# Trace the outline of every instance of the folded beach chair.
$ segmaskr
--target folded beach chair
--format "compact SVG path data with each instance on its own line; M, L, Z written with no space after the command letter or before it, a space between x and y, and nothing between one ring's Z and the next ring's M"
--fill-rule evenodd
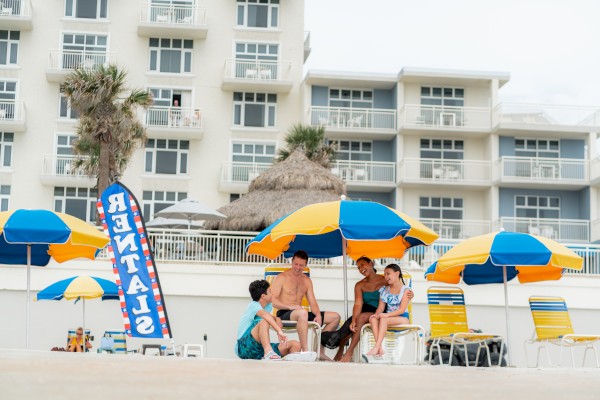
M434 350L437 350L440 364L443 364L442 350L440 345L441 343L450 344L450 350L449 354L448 365L452 365L454 354L454 346L464 345L465 355L468 355L467 344L479 344L475 360L475 366L479 359L480 351L485 349L487 357L488 365L492 366L490 354L490 350L487 343L488 339L500 339L502 342L500 349L500 355L504 354L505 339L499 335L487 333L481 333L471 332L468 325L463 289L456 287L430 287L427 292L431 329L430 338L432 341L429 356L429 364L431 362ZM466 366L469 367L469 359L465 356ZM502 361L502 357L498 360Z
M425 331L423 327L419 325L412 324L412 301L408 306L409 319L410 325L389 326L383 344L385 354L383 357L383 362L396 364L399 363L404 347L404 336L412 335L414 344L414 364L421 364L423 360L424 350L424 342L423 342ZM370 324L365 324L361 329L360 341L358 347L358 358L355 352L355 361L357 358L362 361L362 354L369 348L374 347L375 341ZM412 276L404 271L402 274L405 284L412 288Z
M527 344L539 343L535 367L538 367L541 350L545 349L549 365L553 366L548 349L546 344L552 344L560 347L560 365L562 365L563 349L570 348L572 366L575 367L573 347L578 346L585 346L582 366L585 366L585 360L588 350L593 350L596 360L596 366L600 367L597 351L594 344L600 340L600 335L575 334L572 325L567 306L564 299L559 297L533 296L529 298L529 303L535 327L533 338L525 342L525 353L527 359Z
M77 337L76 336L76 329L69 329L68 331L67 344L66 349L68 350L69 345L72 339ZM90 330L86 329L84 333L85 333L86 342L87 341L93 340L93 337L90 336ZM85 348L85 352L89 352L89 349Z
M321 327L316 322L308 321L308 329L312 331L312 350L318 354L320 349ZM289 269L289 267L275 266L266 266L263 278L272 284L277 275ZM294 321L282 321L283 325L283 329L285 333L297 333L296 327L297 323ZM305 296L303 299L302 305L307 311L311 311L307 300ZM310 268L306 267L303 272L310 278ZM273 308L273 315L275 316L277 312L277 309Z

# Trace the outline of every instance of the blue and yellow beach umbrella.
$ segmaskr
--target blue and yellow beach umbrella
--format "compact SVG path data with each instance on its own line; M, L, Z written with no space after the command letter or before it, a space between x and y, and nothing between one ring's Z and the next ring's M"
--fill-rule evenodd
M68 300L89 299L101 298L103 300L118 300L119 298L117 285L113 282L109 280L96 277L86 276L77 276L62 280L54 283L37 293L35 300L60 300L64 299Z

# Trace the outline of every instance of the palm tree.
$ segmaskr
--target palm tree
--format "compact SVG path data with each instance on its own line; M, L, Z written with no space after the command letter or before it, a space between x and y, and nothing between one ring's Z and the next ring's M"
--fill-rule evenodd
M79 123L76 129L78 137L73 150L78 157L74 162L73 169L82 171L97 178L98 196L123 173L136 147L144 145L147 139L145 128L135 115L135 111L138 106L146 108L152 104L153 100L150 92L140 89L134 89L125 97L121 94L126 90L125 85L126 72L113 65L105 66L100 65L94 70L77 69L67 77L61 88L70 103L71 108L79 114Z
M279 150L279 156L277 161L282 161L289 157L298 147L303 147L307 158L327 168L335 155L335 143L332 142L328 144L325 139L325 130L323 126L314 127L309 125L304 125L299 123L292 126L285 138L287 148Z

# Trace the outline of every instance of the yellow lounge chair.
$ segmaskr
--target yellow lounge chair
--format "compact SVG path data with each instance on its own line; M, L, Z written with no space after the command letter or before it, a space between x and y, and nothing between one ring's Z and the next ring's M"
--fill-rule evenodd
M412 300L408 305L409 320L410 324L406 325L389 326L382 345L384 347L385 353L383 360L390 363L397 363L401 356L404 347L401 341L405 335L412 335L414 339L415 351L414 364L421 364L424 356L424 344L423 340L425 331L423 327L419 325L412 324ZM375 341L370 324L365 324L361 329L360 340L358 347L358 358L362 363L362 355L366 347L370 348L375 345ZM412 276L404 271L402 274L405 284L412 288Z
M567 306L564 299L559 297L535 296L529 297L529 303L535 327L534 335L531 339L525 342L525 353L527 359L527 344L539 343L536 361L537 368L542 348L546 350L548 363L552 366L547 344L552 344L560 347L560 365L562 365L563 349L570 348L572 366L575 367L573 347L578 346L585 346L582 366L585 366L585 360L588 350L593 350L596 360L596 366L600 367L598 356L595 346L596 342L600 341L600 335L575 334L572 325Z
M427 292L431 329L430 338L432 341L429 356L429 363L431 363L434 350L437 348L440 364L443 364L442 353L440 343L450 343L450 352L448 365L452 365L452 359L454 355L454 345L464 345L465 355L468 355L467 344L479 344L476 355L476 364L479 359L480 352L483 348L487 354L488 366L492 366L489 347L486 342L489 339L501 339L500 355L502 355L504 350L505 340L499 335L487 333L480 333L470 332L468 325L463 289L456 287L430 287ZM466 366L469 366L468 356L466 356ZM499 364L501 363L503 357L500 357Z
M76 337L76 333L77 329L69 329L68 331L67 344L66 349L68 350L72 339ZM90 341L90 342L94 340L93 336L90 335L90 330L86 328L85 333L85 337L86 341ZM89 352L89 349L85 348L85 352Z
M312 349L319 355L321 332L322 327L315 322L309 320L308 325L308 329L313 331L312 338ZM264 278L270 284L272 284L277 275L289 269L289 267L273 266L265 267ZM283 329L285 333L297 333L296 325L298 324L294 321L282 321L283 325ZM302 305L308 312L310 309L307 298L305 296L302 301ZM310 278L310 268L306 267L303 272ZM276 317L277 309L273 307L272 315Z

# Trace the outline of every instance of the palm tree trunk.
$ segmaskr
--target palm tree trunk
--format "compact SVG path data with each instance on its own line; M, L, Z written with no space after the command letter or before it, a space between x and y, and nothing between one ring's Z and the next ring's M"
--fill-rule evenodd
M100 198L103 192L109 185L109 176L110 164L109 166L110 157L109 144L101 139L100 142L100 151L98 169L98 198ZM100 225L99 215L97 213L97 219L96 224Z

